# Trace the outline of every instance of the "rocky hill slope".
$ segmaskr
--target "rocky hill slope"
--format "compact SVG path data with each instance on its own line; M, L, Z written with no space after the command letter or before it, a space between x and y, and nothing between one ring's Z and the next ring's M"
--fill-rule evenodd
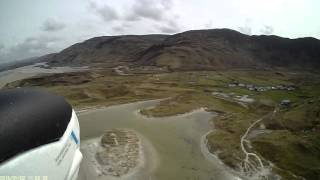
M215 69L238 68L268 68L277 67L301 69L315 69L320 67L320 40L313 38L307 38L291 39L274 36L249 36L230 29L214 29L210 30L194 30L172 35L136 35L96 37L74 45L58 53L49 59L49 64L54 66L61 65L86 65L103 64L107 66L114 66L122 64L129 65L163 66L175 70L192 70Z
M155 44L161 43L167 36L165 35L127 35L125 36L111 36L97 37L84 41L85 42L75 44L63 50L59 53L49 60L49 64L54 65L91 65L97 63L102 63L108 66L112 66L117 65L120 63L130 63L136 60L139 54L143 52L150 47Z

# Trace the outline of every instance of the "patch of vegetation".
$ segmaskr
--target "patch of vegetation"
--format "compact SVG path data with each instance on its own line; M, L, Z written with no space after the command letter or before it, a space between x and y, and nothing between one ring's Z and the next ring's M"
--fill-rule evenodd
M239 141L240 137L234 133L225 131L223 130L218 129L216 130L215 130L207 136L208 141L208 145L209 151L214 153L215 154L227 165L235 169L238 169L239 161L240 158L244 158L242 153L240 153L240 145Z
M320 135L317 133L305 134L307 133L299 133L295 134L287 130L276 130L269 134L263 134L259 136L254 138L253 143L254 148L265 158L269 160L275 164L281 170L277 170L281 173L282 169L292 172L296 175L302 177L306 179L320 179L320 173ZM292 176L286 178L290 180Z

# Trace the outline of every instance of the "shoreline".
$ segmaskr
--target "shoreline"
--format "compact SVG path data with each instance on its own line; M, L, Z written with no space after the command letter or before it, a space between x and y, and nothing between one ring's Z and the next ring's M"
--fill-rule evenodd
M163 100L167 99L165 98L161 99L151 99L139 100L131 102L127 102L116 104L105 105L97 106L89 106L77 109L75 107L75 112L80 115L82 115L92 113L98 111L104 110L110 108L115 108L119 106L129 106L134 104L137 103L141 104L146 103L154 103L154 100L156 104Z
M203 107L195 109L194 109L190 111L183 113L179 113L174 115L164 116L151 116L153 115L149 116L141 113L141 111L144 109L139 109L134 112L137 115L145 119L154 119L152 120L157 119L165 118L176 117L183 117L192 115L193 113L204 112L214 113L215 112L211 112L207 111L207 108Z
M244 179L236 170L231 168L224 163L223 162L218 156L217 154L213 153L210 152L208 147L207 140L207 135L211 133L211 132L215 130L210 130L202 136L201 135L200 144L200 148L202 153L206 160L207 160L212 163L216 164L217 163L224 168L231 174L235 177L232 177L236 180L244 180Z

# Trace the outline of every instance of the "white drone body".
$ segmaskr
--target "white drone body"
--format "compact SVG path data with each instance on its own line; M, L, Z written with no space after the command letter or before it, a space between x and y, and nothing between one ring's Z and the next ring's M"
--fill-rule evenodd
M82 159L82 155L80 151L80 132L78 119L73 109L72 108L69 122L63 125L58 121L54 123L52 129L45 123L42 126L50 130L41 131L41 130L35 128L41 128L41 124L42 123L29 122L31 123L35 123L35 125L28 125L27 129L23 127L19 127L23 133L17 131L12 137L12 141L18 141L14 143L21 143L26 145L18 147L23 150L16 151L20 153L11 153L8 151L4 151L10 154L10 156L2 156L7 158L0 163L0 179L5 177L13 179L16 177L17 180L23 178L26 180L73 180L77 179L80 163ZM61 137L57 137L49 140L47 144L44 140L48 140L40 136L47 136L46 133L54 134L53 129L59 129L59 131L64 130ZM42 142L37 142L36 136L32 137L35 141L29 143L30 144L37 144L30 147L23 137L24 135L28 141L28 135L34 133L33 131L37 131L37 135ZM9 146L13 146L6 149L14 151L18 148L10 142L11 141L7 141ZM5 147L6 144L2 144L0 137L1 148ZM49 119L51 123L57 119ZM11 120L14 121L16 117L15 115ZM41 117L33 114L35 118ZM0 116L1 114L1 108L0 110ZM43 118L45 122L47 120ZM12 129L16 129L13 126ZM7 133L2 135L9 134ZM43 111L49 110L47 109Z

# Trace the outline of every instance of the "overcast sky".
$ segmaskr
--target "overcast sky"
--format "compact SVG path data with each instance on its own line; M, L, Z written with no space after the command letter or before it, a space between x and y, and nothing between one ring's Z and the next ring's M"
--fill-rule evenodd
M236 30L246 34L258 34L275 35L293 38L311 36L320 39L320 0L314 0L0 0L0 63L36 56L59 51L73 44L95 36L129 34L140 34L161 33L172 34L188 30L195 29L228 28Z

